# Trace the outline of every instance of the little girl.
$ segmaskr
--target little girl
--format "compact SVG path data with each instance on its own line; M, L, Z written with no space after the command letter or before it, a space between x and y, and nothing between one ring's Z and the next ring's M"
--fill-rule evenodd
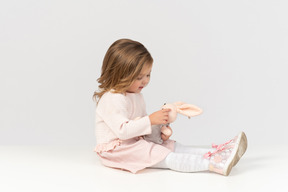
M120 39L113 43L108 50L105 56L102 67L101 75L98 80L99 84L99 90L94 93L93 98L97 101L96 116L96 127L95 131L97 144L95 150L105 166L127 170L133 173L148 167L169 169L181 172L193 172L206 171L215 172L224 175L229 175L232 168L246 151L247 145L246 135L242 132L232 140L220 145L213 145L213 152L209 149L195 148L181 145L162 134L163 144L158 144L145 140L143 136L151 134L153 125L167 124L169 109L160 110L148 115L145 108L145 103L141 91L149 84L153 60L147 49L139 42L127 39Z

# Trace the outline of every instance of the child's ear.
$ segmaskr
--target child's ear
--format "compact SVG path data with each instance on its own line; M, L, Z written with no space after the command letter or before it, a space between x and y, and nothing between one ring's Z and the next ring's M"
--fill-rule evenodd
M189 117L190 119L190 117L198 115L202 113L202 109L201 109L198 107L194 105L185 103L183 102L177 102L173 104L176 105L177 109L177 112L181 114Z

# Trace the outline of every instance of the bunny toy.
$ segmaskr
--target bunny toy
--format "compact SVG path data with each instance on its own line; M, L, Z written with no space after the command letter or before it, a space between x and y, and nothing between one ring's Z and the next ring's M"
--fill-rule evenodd
M169 119L166 125L153 125L152 128L152 133L148 135L145 135L144 138L145 140L154 142L155 143L162 144L163 142L162 138L161 137L161 133L169 137L170 136L172 135L172 131L169 127L168 129L169 124L175 121L177 117L177 113L179 113L188 117L188 118L198 115L202 113L202 110L196 106L195 106L191 104L187 104L183 102L176 102L172 104L164 104L162 107L162 109L166 109L168 108L172 110L169 113Z

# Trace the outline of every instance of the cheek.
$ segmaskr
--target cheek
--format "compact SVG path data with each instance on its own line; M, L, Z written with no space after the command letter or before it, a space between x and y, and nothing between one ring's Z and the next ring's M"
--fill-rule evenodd
M131 86L132 89L138 88L140 86L140 82L139 81L135 81Z
M142 83L143 82L139 81L135 84L135 87L139 87Z

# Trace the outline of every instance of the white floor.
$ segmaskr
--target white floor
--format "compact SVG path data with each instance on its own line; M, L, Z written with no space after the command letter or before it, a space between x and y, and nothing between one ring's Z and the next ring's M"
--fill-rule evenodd
M209 191L214 192L219 191L223 192L250 191L271 191L279 189L282 191L288 190L288 156L286 147L260 146L262 147L250 146L246 153L228 177L206 172L198 173L181 173L168 170L154 169L147 169L136 174L109 168L102 166L92 148L86 147L77 147L25 146L0 146L0 192L22 192L26 191L33 192L72 191L95 192L118 191L116 192L127 191L172 191L174 192L180 189L182 191Z

